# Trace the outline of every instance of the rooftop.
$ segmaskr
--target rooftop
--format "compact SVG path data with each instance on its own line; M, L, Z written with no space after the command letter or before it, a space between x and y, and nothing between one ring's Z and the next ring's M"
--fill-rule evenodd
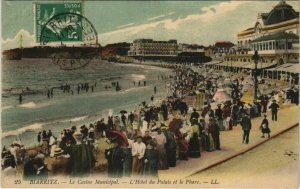
M289 5L284 1L282 1L276 5L269 13L261 13L260 16L261 16L264 23L264 25L270 25L282 22L283 21L294 19L299 17L299 12L296 12L291 5Z
M134 43L176 43L177 45L177 40L172 39L167 41L156 41L152 39L137 39L132 42Z
M264 27L280 26L278 24L288 22L293 20L297 20L299 24L299 12L296 12L291 5L287 4L285 1L281 1L275 6L273 8L270 12L264 13L260 13L258 14L258 18L262 20L263 26ZM254 28L249 28L247 29L242 31L237 34L239 35L244 35L255 32L254 31Z

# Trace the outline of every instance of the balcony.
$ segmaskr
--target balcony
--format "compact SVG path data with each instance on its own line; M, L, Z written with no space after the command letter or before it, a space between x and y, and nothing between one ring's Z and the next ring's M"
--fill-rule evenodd
M297 53L300 51L297 49L289 49L285 50L258 50L258 53L261 54L286 54ZM248 51L248 55L249 54L253 55L254 54L254 50L250 50L252 51Z

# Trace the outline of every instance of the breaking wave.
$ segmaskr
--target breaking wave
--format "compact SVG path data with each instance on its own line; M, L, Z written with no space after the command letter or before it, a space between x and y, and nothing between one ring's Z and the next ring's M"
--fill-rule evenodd
M15 136L13 135L17 136L24 133L28 131L32 131L41 130L43 125L44 124L38 123L34 123L34 124L26 126L22 128L20 128L16 130L8 131L3 133L2 136L4 138L10 136Z

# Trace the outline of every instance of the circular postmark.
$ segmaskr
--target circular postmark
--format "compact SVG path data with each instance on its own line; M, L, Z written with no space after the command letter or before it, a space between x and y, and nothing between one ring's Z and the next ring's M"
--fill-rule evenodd
M41 46L45 46L49 43L52 43L56 46L45 49L47 56L51 58L52 63L59 66L63 70L75 70L84 67L88 64L95 58L98 56L100 46L98 42L98 36L96 31L92 23L86 18L80 14L68 12L55 15L44 25L41 31L40 38L40 42Z

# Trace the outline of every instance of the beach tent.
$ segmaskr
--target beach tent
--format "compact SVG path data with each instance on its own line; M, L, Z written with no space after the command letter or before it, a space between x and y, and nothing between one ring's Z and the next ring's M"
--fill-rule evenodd
M231 99L231 98L228 93L225 93L227 92L223 89L218 89L215 94L214 93L213 99L215 102L222 103L228 101L232 100Z
M248 77L244 78L244 82L243 80L242 84L245 85L247 84L254 85L254 80L253 82L252 76L248 75L250 76L246 76Z
M242 93L248 92L248 91L252 92L254 89L253 85L252 85L248 83L246 84L244 84L242 89Z

